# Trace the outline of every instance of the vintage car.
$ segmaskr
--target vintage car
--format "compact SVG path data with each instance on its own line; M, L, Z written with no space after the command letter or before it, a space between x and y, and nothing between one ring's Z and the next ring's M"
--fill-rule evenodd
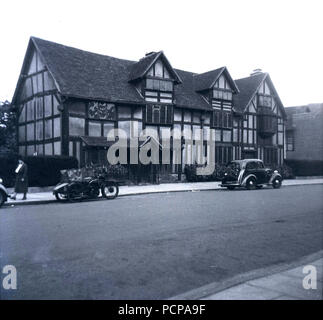
M282 183L282 177L277 170L273 170L269 168L265 168L262 160L258 159L246 159L240 160L231 161L228 165L220 186L228 188L230 191L237 187L244 187L250 190L258 188L261 188L265 185L270 185L274 188L280 188Z
M9 197L8 191L6 189L2 183L3 183L2 179L0 177L0 207L2 206L4 202L6 202Z

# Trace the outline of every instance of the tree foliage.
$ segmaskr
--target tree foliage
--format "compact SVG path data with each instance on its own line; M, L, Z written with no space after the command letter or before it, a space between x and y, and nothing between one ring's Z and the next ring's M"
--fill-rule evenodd
M3 102L0 102L0 154L17 153L16 134L16 114L12 108L11 104L7 101Z

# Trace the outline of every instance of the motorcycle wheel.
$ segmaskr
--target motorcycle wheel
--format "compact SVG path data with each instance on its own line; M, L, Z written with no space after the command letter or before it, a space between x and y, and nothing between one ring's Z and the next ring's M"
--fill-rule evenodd
M277 189L281 187L282 183L282 180L278 177L276 178L275 178L272 184L273 188Z
M63 202L61 201L66 201L68 200L68 196L66 194L58 193L60 192L55 192L55 196L58 201Z
M0 191L0 208L2 206L5 201L5 197L3 193Z
M103 196L107 199L114 199L118 196L119 190L119 188L117 184L108 184L110 185L105 185L105 186L101 188L101 192Z

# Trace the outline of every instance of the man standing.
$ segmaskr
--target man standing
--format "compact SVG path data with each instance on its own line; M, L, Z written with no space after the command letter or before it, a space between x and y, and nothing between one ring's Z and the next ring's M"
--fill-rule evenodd
M26 195L28 191L28 169L26 164L20 159L18 161L18 165L15 171L16 175L15 187L15 191L13 195L12 194L11 199L16 200L16 197L17 193L23 193L23 197L22 200L26 200Z

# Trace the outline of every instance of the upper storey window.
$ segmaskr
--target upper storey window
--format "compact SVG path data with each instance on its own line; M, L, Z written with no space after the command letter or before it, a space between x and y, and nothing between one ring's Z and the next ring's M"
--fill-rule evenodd
M173 103L173 87L174 89L173 81L170 77L169 72L160 60L157 60L155 64L151 68L148 73L145 82L145 100L149 102L169 103L167 104Z
M232 99L232 90L226 78L222 75L221 75L219 79L216 82L213 88L213 98L215 99L222 100L226 100L231 101Z

